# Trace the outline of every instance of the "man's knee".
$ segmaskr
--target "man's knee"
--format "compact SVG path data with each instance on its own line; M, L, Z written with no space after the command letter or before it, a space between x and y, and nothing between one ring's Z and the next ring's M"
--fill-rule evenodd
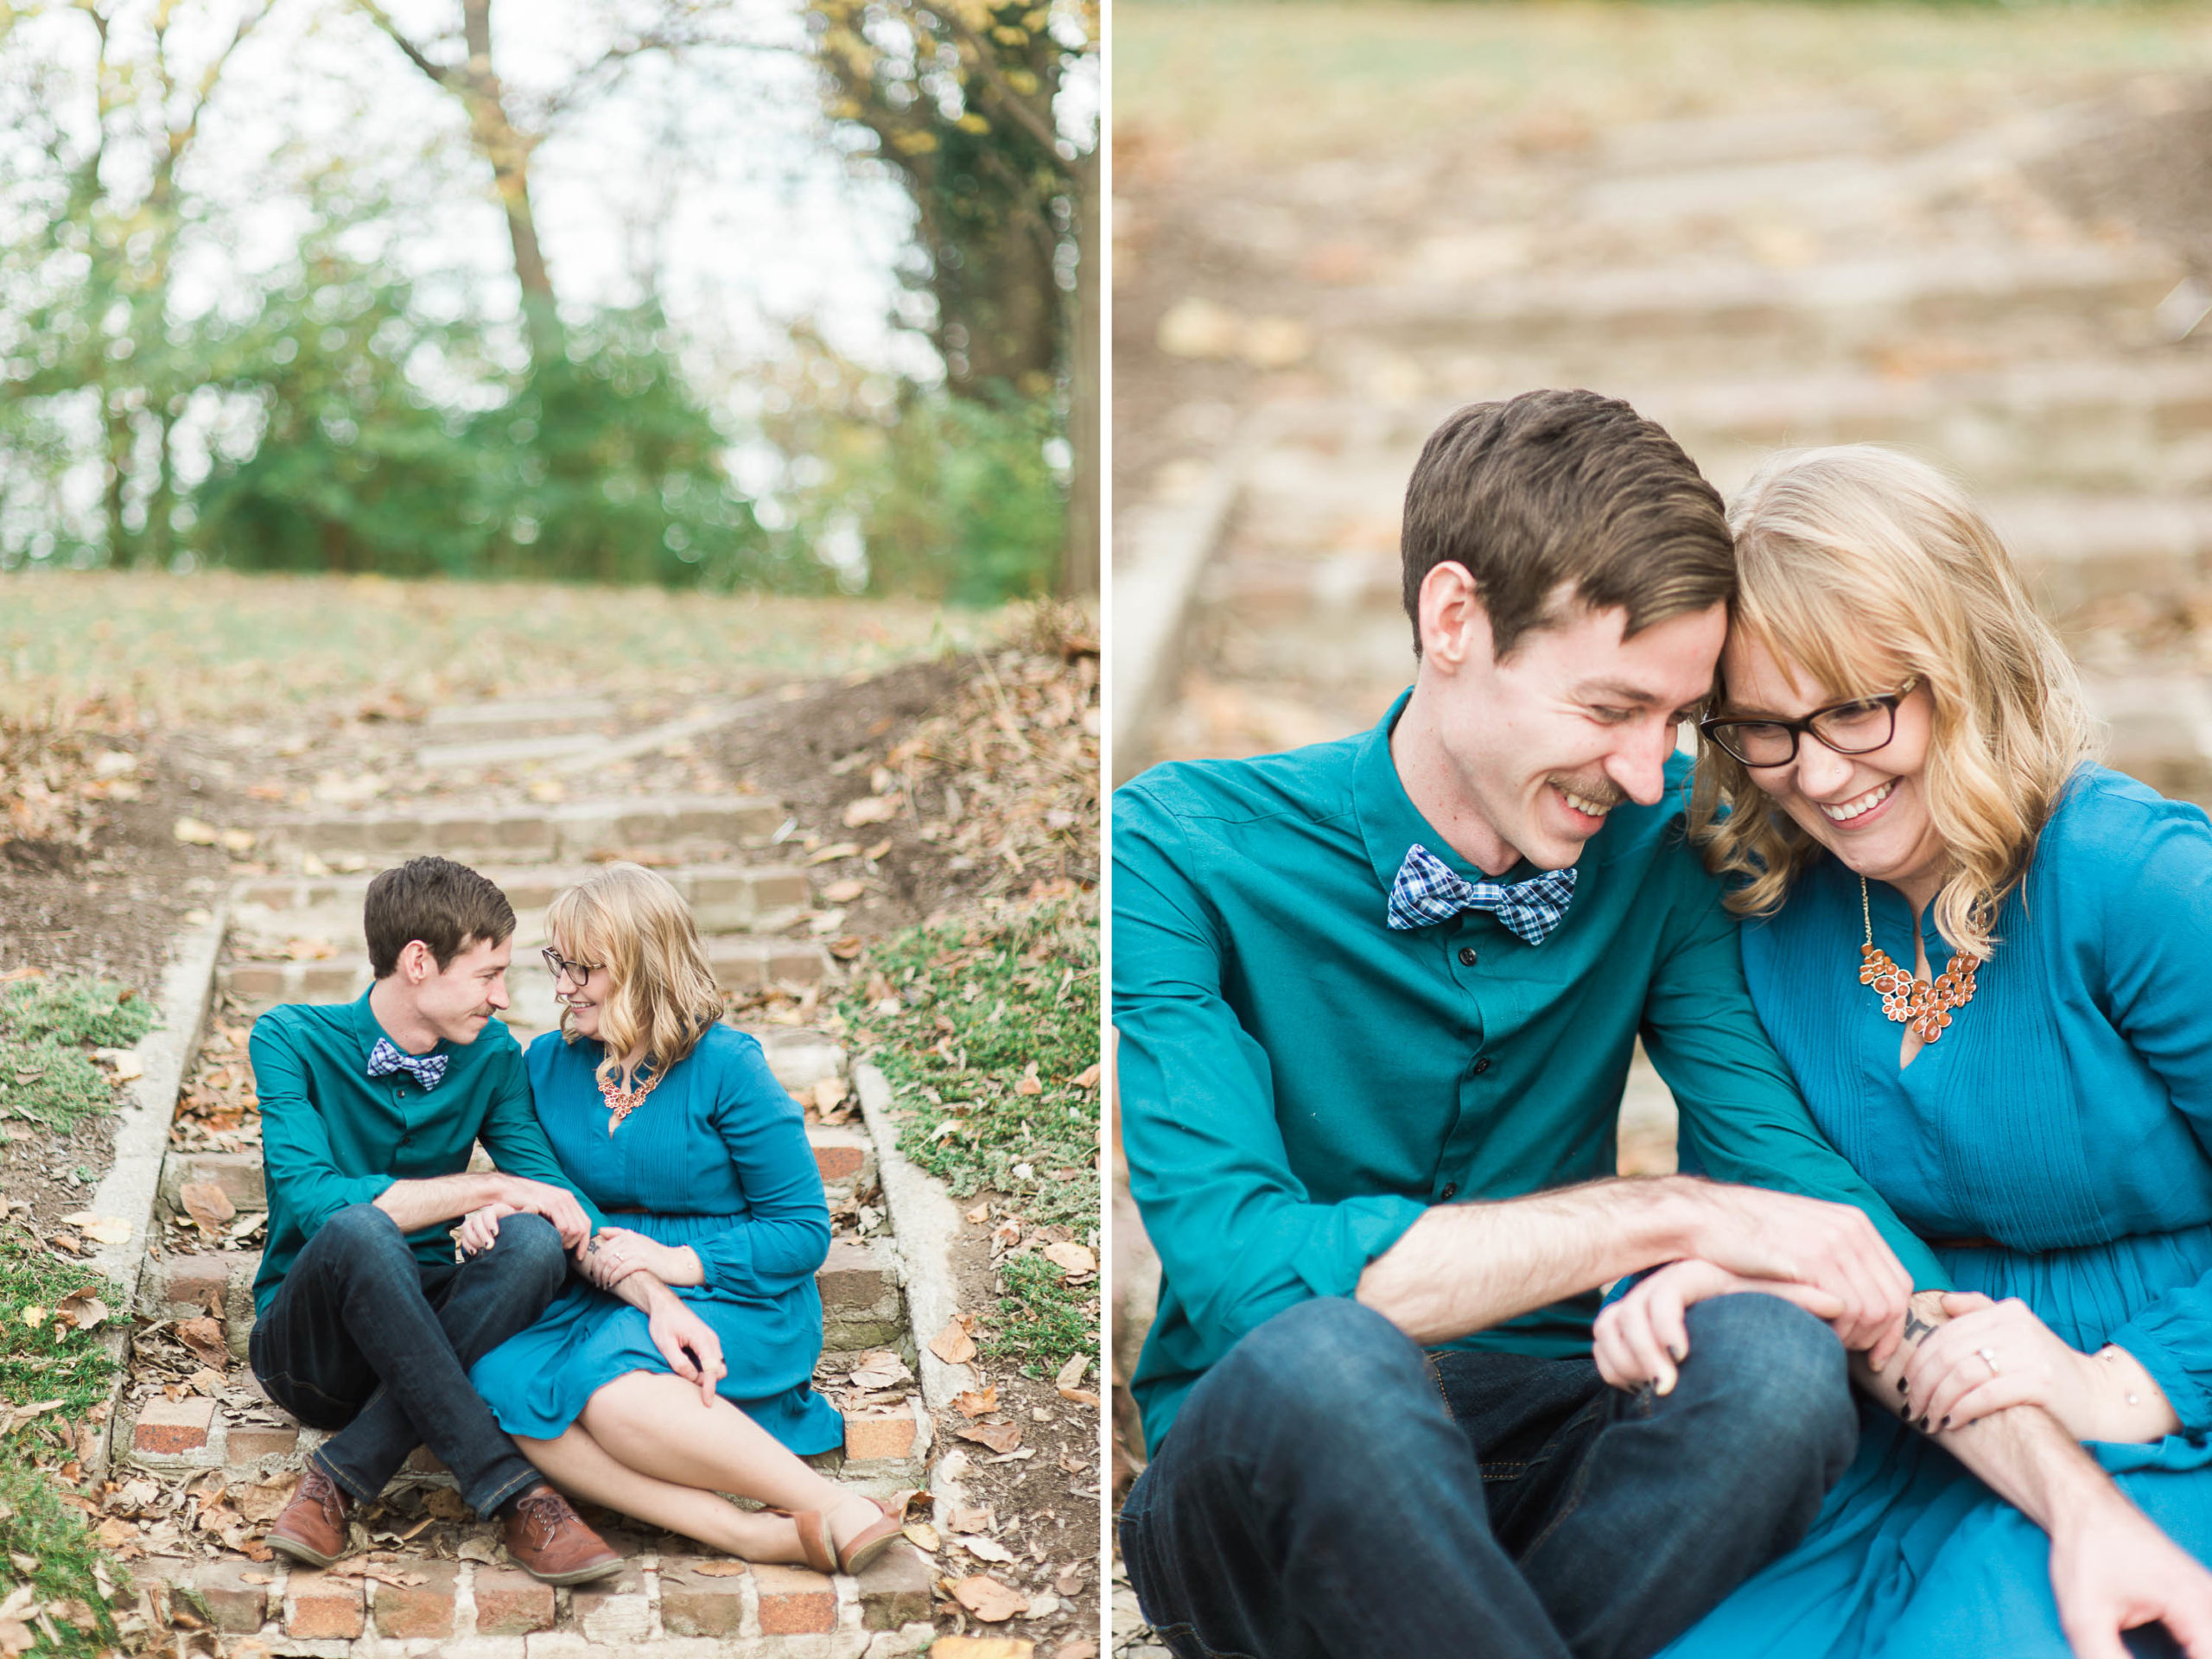
M1302 1302L1264 1322L1241 1338L1206 1377L1208 1416L1223 1420L1217 1427L1242 1440L1297 1447L1349 1432L1383 1432L1393 1421L1392 1398L1440 1398L1429 1382L1421 1351L1387 1319L1349 1298L1325 1298Z
M308 1243L340 1252L344 1258L353 1262L393 1251L404 1255L410 1253L404 1235L394 1219L371 1202L342 1207L325 1220Z
M1746 1292L1700 1302L1687 1311L1690 1357L1682 1370L1682 1387L1697 1397L1724 1404L1730 1435L1746 1449L1770 1454L1796 1449L1809 1451L1839 1471L1853 1452L1858 1426L1844 1349L1827 1324L1777 1296Z
M550 1296L563 1280L566 1269L565 1248L554 1224L541 1215L524 1211L502 1217L494 1244L475 1259L479 1264L503 1277L542 1289Z

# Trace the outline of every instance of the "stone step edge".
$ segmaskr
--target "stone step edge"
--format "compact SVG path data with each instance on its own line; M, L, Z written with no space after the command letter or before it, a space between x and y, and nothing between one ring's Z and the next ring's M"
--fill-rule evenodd
M660 868L656 872L670 880L689 904L698 906L702 886L708 890L707 904L727 896L711 891L718 883L747 887L769 901L765 906L805 904L809 866L789 863L751 865L708 862ZM277 914L342 902L359 902L373 876L393 865L383 864L359 871L326 874L244 876L233 881L230 894L234 906L257 906ZM518 912L543 910L557 889L580 882L604 868L594 863L482 866L478 872L500 887Z
M208 1182L219 1186L239 1213L267 1210L265 1169L259 1154L243 1153L173 1153L164 1160L158 1186L158 1203L172 1216L181 1210L181 1186L190 1182ZM875 1167L874 1141L864 1130L849 1125L807 1124L806 1135L825 1185L863 1179Z
M932 1566L912 1544L901 1541L858 1575L823 1575L803 1567L737 1562L732 1558L645 1553L599 1584L556 1589L510 1566L403 1559L390 1565L425 1576L416 1586L299 1567L279 1554L263 1565L230 1555L176 1563L153 1556L132 1566L133 1583L159 1598L154 1610L162 1626L181 1590L218 1632L292 1643L340 1644L433 1641L439 1653L522 1656L529 1636L565 1630L626 1650L704 1653L779 1651L778 1637L813 1637L802 1650L817 1652L822 1638L849 1637L831 1650L878 1656L917 1652L931 1640ZM707 1560L742 1566L744 1571L712 1577L695 1576Z
M471 844L496 845L506 841L527 849L556 844L581 846L576 858L584 859L600 837L646 846L657 836L769 836L789 816L781 803L763 796L681 795L496 806L422 807L350 812L307 812L271 817L255 828L258 843L297 845L314 851L319 844L372 848L421 837Z

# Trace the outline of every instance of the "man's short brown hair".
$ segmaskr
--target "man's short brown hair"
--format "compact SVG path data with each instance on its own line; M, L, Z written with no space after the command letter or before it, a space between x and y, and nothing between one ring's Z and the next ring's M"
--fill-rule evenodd
M1586 391L1543 390L1459 409L1429 437L1408 486L1402 535L1402 597L1421 654L1419 595L1428 572L1441 562L1465 566L1491 620L1494 655L1505 658L1529 629L1551 623L1562 583L1592 609L1625 608L1625 636L1672 616L1730 602L1737 589L1733 549L1720 498L1673 438L1625 403Z
M469 868L441 857L425 855L378 874L367 886L363 923L373 976L380 980L396 971L398 956L410 941L420 939L429 948L441 972L473 944L501 942L513 934L518 920L509 900L494 883Z

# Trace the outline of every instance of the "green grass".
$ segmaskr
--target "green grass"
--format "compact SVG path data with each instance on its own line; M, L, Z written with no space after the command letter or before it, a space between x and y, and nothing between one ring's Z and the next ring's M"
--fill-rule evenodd
M1062 1224L1094 1250L1099 1243L1100 1186L1096 1175L1100 1098L1095 1071L1087 1088L1074 1082L1098 1060L1099 950L1096 903L1086 898L1006 906L939 926L913 928L873 948L842 1009L858 1053L882 1069L901 1101L900 1150L964 1198L987 1187L1007 1197L1029 1230ZM1096 1352L1098 1340L1098 1283L1071 1287L1059 1267L1034 1254L1015 1254L1001 1264L1005 1294L984 1343L992 1356L1022 1359L1025 1374L1045 1375L1075 1351ZM1019 1085L1033 1076L1039 1092L1024 1094Z
M1000 1320L992 1326L982 1348L989 1357L1019 1359L1023 1375L1040 1379L1051 1376L1076 1352L1096 1356L1098 1348L1097 1299L1101 1293L1096 1280L1082 1289L1070 1286L1061 1268L1039 1255L1009 1256L1001 1271L1006 1294L999 1300Z
M155 1027L156 1014L148 1002L127 988L80 976L20 982L0 992L0 1117L20 1117L54 1131L66 1131L82 1119L112 1109L113 1084L85 1052L88 1047L128 1047Z
M59 1475L49 1467L69 1456L45 1437L48 1425L72 1424L105 1397L118 1363L100 1342L99 1334L59 1325L52 1312L72 1291L91 1289L115 1309L121 1300L118 1289L87 1269L61 1264L10 1239L0 1238L0 1419L7 1408L60 1400L61 1407L29 1420L0 1440L0 1600L23 1581L22 1560L36 1563L28 1574L44 1604L78 1599L92 1608L97 1628L86 1632L54 1618L59 1645L41 1635L31 1651L78 1659L112 1649L118 1635L94 1573L100 1554L81 1512L63 1503ZM111 1585L128 1583L126 1572L111 1562L105 1569ZM44 1310L35 1324L25 1322L26 1310Z

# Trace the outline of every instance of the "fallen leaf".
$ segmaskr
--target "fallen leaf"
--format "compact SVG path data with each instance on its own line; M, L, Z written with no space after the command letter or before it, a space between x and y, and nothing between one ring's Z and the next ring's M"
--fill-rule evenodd
M818 1079L813 1087L812 1096L817 1113L826 1115L834 1111L846 1098L849 1091L849 1085L843 1077L830 1077Z
M486 1565L497 1564L498 1555L495 1548L488 1539L481 1537L469 1537L462 1541L456 1548L457 1558Z
M1025 1074L1017 1080L1014 1086L1014 1092L1021 1096L1039 1096L1043 1092L1043 1084L1035 1076Z
M118 1052L111 1062L116 1082L135 1082L145 1075L143 1058L132 1050Z
M209 1232L219 1230L237 1217L237 1207L219 1185L208 1182L185 1183L179 1192L182 1205L195 1223Z
M1065 1642L1053 1653L1052 1659L1096 1659L1099 1650L1096 1640L1088 1637L1074 1637ZM1063 1590L1062 1595L1071 1595L1074 1592Z
M452 1522L466 1521L474 1516L474 1511L456 1491L444 1487L434 1487L426 1491L424 1497L424 1509L435 1519Z
M969 1224L980 1224L988 1220L990 1211L989 1202L987 1200L978 1204L965 1212L965 1218Z
M975 1617L987 1623L1002 1622L1025 1611L1027 1599L988 1575L975 1575L961 1580L953 1587L953 1597ZM940 1650L944 1644L939 1642L935 1647Z
M1095 1273L1096 1269L1096 1259L1088 1248L1071 1243L1057 1243L1045 1247L1041 1254L1070 1274L1084 1274Z
M118 1244L127 1242L132 1235L131 1223L120 1218L102 1217L90 1211L80 1211L61 1217L63 1224L79 1228L87 1237L104 1244Z
M299 1471L276 1474L257 1482L232 1488L228 1497L232 1506L242 1518L253 1523L273 1520L290 1500L300 1481Z
M982 1390L965 1390L956 1395L953 1404L965 1416L973 1420L988 1414L998 1408L998 1392L995 1384Z
M832 904L848 904L861 898L867 890L865 882L856 879L845 879L830 884L823 889L822 896Z
M38 1305L25 1306L21 1315L22 1322L26 1325L35 1329L43 1325L48 1316L48 1309Z
M842 813L842 822L848 829L888 823L898 816L901 803L897 795L861 797L848 804Z
M90 1288L83 1288L69 1294L54 1309L54 1317L76 1329L88 1331L95 1328L109 1318L111 1311Z
M935 1528L927 1522L914 1522L903 1527L903 1534L909 1541L925 1552L934 1554L940 1548L940 1541Z
M849 935L833 941L827 946L830 954L840 961L849 961L858 957L864 943L858 935Z
M732 1577L743 1576L748 1569L742 1560L715 1560L699 1562L686 1568L689 1572L705 1577Z
M893 842L887 838L866 849L861 855L872 862L880 861L891 850Z
M1001 1543L985 1536L963 1535L956 1535L950 1541L979 1559L996 1564L1007 1564L1015 1560L1013 1552Z
M1094 1063L1071 1079L1074 1086L1086 1090L1097 1087L1102 1073L1102 1065L1097 1063Z
M180 1322L174 1329L180 1341L210 1368L219 1372L226 1369L229 1357L224 1341L221 1325L214 1317L204 1317Z
M224 849L235 855L242 855L251 851L256 842L256 836L252 831L241 829L232 829L220 831L217 840Z
M173 828L174 839L186 844L213 847L216 842L219 832L214 827L201 821L188 817L177 818Z
M981 1533L993 1529L993 1517L990 1510L977 1505L954 1509L948 1519L948 1526L955 1531Z
M1087 1374L1090 1361L1089 1355L1078 1353L1071 1357L1056 1375L1055 1382L1058 1387L1064 1389L1077 1386Z
M1021 1431L1018 1424L1009 1422L1001 1424L974 1423L957 1430L957 1437L982 1445L994 1452L1002 1455L1011 1453L1021 1442Z
M946 1637L937 1639L929 1649L929 1659L1032 1659L1034 1650L1033 1642L1025 1638Z
M1063 1597L1072 1598L1079 1593L1086 1580L1084 1566L1080 1561L1070 1563L1053 1580L1053 1588Z
M845 842L832 843L821 849L810 856L804 862L810 868L836 860L861 855L861 849L856 842Z
M948 1364L965 1364L975 1357L978 1349L969 1332L976 1321L973 1314L957 1314L930 1343L931 1351Z
M1057 1389L1061 1397L1075 1403L1090 1408L1097 1408L1101 1403L1099 1396L1093 1391L1078 1388L1062 1387Z

